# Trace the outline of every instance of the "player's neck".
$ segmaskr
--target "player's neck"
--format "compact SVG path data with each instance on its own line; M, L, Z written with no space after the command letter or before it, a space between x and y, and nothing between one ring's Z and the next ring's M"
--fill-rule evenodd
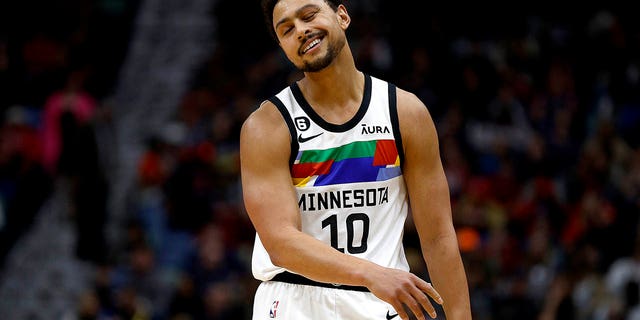
M299 81L298 84L304 96L310 103L315 102L317 106L336 106L347 105L353 101L360 102L362 98L364 87L364 75L356 67L353 58L350 53L339 56L330 66L320 71L311 73L305 73L304 78Z
M354 69L356 71L345 74L341 73L320 77L316 74L311 77L306 77L299 82L299 86L306 100L319 116L329 123L338 124L343 124L350 120L357 112L361 104L364 93L364 73Z

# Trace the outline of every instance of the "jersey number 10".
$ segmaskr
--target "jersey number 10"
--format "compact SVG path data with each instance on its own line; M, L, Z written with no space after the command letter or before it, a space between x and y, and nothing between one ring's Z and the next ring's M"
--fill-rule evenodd
M347 241L347 252L351 254L357 254L366 252L367 248L367 242L369 231L369 225L370 221L368 216L363 213L352 213L346 217ZM339 251L344 253L345 249L338 246L338 222L337 215L332 215L322 221L322 228L330 227L331 246ZM362 233L359 246L354 244L355 232L355 228L354 226L356 222L362 222Z

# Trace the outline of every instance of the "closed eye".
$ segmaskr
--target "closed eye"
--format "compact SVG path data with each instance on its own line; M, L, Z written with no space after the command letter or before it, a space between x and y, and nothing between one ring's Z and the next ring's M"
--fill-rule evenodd
M320 7L313 4L308 4L297 10L296 9L295 17L301 21L308 22L314 19L321 9ZM292 18L285 17L276 23L275 28L283 36L289 34L294 27L294 23Z
M313 20L313 19L317 14L319 10L315 10L313 11L308 13L303 16L302 19L304 21L308 21L306 22Z

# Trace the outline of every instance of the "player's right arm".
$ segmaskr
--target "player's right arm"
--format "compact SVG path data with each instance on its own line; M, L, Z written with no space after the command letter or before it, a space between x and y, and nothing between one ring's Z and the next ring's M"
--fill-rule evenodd
M289 164L291 137L287 126L278 110L271 102L266 102L246 119L241 130L240 145L241 174L244 202L250 219L271 259L274 264L319 282L361 286L366 286L380 298L390 303L403 319L407 317L401 304L407 305L412 309L418 311L421 306L432 314L434 309L425 297L423 291L435 298L440 296L431 286L411 273L383 267L366 260L341 253L330 246L301 231L301 221L296 192L292 183Z
M241 175L244 201L248 214L265 248L274 264L318 281L351 284L358 282L357 275L347 271L360 269L353 266L368 263L359 259L352 259L301 231L301 220L296 193L291 178L289 164L291 137L282 116L271 102L265 102L260 108L250 115L243 125L240 138Z

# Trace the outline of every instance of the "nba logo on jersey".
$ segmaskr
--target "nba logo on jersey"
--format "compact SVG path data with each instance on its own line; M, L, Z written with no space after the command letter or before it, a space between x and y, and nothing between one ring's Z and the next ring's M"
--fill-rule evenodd
M277 300L272 303L272 306L270 310L270 318L276 318L277 314L277 310L279 302L278 300Z

